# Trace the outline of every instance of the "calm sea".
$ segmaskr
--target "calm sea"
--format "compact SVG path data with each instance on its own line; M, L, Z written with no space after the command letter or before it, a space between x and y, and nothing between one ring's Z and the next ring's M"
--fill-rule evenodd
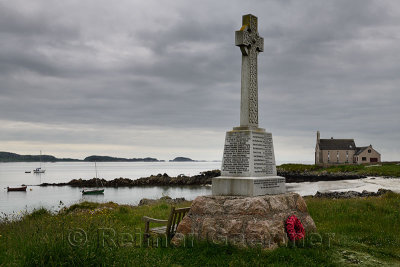
M211 186L203 186L162 187L158 186L126 188L106 188L104 195L82 196L81 189L67 186L57 187L39 187L38 184L46 182L51 183L67 182L73 179L89 179L96 176L94 163L84 162L59 162L42 164L42 168L47 170L44 174L24 173L38 167L40 163L0 163L0 213L9 215L18 213L22 211L30 211L36 208L44 207L53 210L82 201L106 202L111 201L122 204L136 205L143 198L159 198L167 195L173 198L182 197L191 200L198 196L211 194ZM98 177L108 180L120 177L135 179L161 173L166 173L171 176L176 176L180 174L195 175L207 170L220 169L222 162L157 162L153 163L143 162L98 162L97 167ZM344 191L351 190L360 191L364 190L373 191L384 188L400 191L400 179L367 178L365 179L330 182L296 183L287 184L288 191L296 192L302 195L314 194L318 191ZM29 185L27 192L7 192L6 186L18 186L22 184Z
M75 203L86 200L90 201L103 202L112 201L118 203L137 205L141 198L158 198L167 195L173 198L180 197L184 197L191 200L200 195L205 195L210 193L210 187L201 186L191 187L154 187L120 188L106 188L104 195L96 195L82 196L81 189L67 186L57 187L39 187L38 184L46 182L51 183L67 182L73 179L90 179L96 176L95 165L89 162L68 162L42 163L42 168L46 170L44 174L24 173L39 167L39 163L24 163L0 163L0 212L7 214L44 207L54 210L58 209L64 205L68 206ZM150 176L151 174L166 173L171 176L176 176L180 174L191 175L196 175L203 171L215 169L220 169L221 162L103 162L97 163L97 171L98 177L108 180L121 177L133 179ZM22 184L30 185L27 192L7 192L6 186L19 186Z

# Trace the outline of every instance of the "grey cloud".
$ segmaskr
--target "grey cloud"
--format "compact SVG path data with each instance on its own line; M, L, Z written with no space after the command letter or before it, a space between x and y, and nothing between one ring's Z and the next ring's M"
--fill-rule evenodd
M90 124L114 128L129 126L173 127L180 129L198 128L225 131L238 124L240 99L240 71L241 57L239 49L234 46L234 31L240 29L242 13L253 13L259 17L259 32L265 39L265 50L259 57L260 126L271 130L276 135L315 139L312 133L319 129L325 134L350 138L358 136L386 147L398 140L400 127L396 114L400 113L399 60L400 5L391 1L258 1L248 5L238 1L204 1L197 3L182 2L169 4L159 1L121 3L117 5L101 0L94 5L78 1L56 5L48 1L29 3L35 7L23 8L22 2L0 2L0 120L43 123ZM74 138L65 132L66 139Z
M79 28L60 22L57 18L57 14L52 12L43 5L41 9L36 9L36 12L29 11L23 7L23 5L13 5L7 1L0 2L0 32L6 36L14 36L17 34L24 38L28 37L32 40L36 40L39 38L43 38L47 39L51 34L51 37L57 37L58 39L75 38L79 35Z

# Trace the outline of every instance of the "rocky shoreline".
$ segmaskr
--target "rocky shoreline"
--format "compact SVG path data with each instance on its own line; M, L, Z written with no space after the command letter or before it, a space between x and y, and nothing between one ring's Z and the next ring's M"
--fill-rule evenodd
M140 178L135 180L127 178L116 178L112 180L99 179L93 178L88 180L78 179L74 179L66 183L43 183L39 186L61 186L84 187L95 187L99 186L106 187L125 187L148 186L192 186L211 185L213 178L221 175L219 170L213 170L211 171L205 171L198 175L190 176L181 175L176 177L170 177L167 173ZM325 181L348 180L365 178L366 176L348 173L328 173L324 172L320 173L314 172L291 172L278 170L278 175L286 178L286 183L314 182L321 181Z
M393 191L381 188L376 192L367 191L365 190L361 192L352 191L342 192L318 192L314 195L304 196L305 197L319 198L338 199L345 199L365 197L376 197L381 196L387 193L393 192ZM140 200L138 206L151 205L157 204L163 202L170 204L178 204L187 201L189 201L184 198L176 198L174 199L168 196L164 196L158 199L150 199L144 198Z
M278 176L281 176L286 178L286 183L293 183L308 182L329 181L346 180L350 180L366 178L368 176L355 174L353 173L339 172L335 173L321 172L295 172L280 170L278 168Z
M176 186L199 185L206 185L211 184L212 178L216 177L220 175L220 170L213 170L211 171L205 171L198 175L192 176L188 176L182 175L175 177L171 177L165 173L163 174L153 175L149 177L145 177L134 180L127 178L117 178L108 181L104 179L94 178L88 180L78 179L74 179L67 183L43 183L39 186L62 186L85 187L95 187L99 186L108 187L123 187L146 186Z
M372 192L364 190L365 191L359 192L354 191L338 192L319 192L319 191L314 195L310 197L317 198L325 198L334 199L347 198L368 197L374 197L383 195L393 191L389 190L380 188L377 192Z

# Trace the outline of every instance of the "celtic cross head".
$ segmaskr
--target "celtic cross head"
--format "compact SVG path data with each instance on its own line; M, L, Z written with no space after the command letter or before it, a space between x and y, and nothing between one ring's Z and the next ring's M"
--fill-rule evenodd
M243 16L242 22L242 26L240 30L235 32L235 45L240 47L241 51L244 56L249 56L250 51L263 52L264 48L264 39L259 36L257 28L258 28L257 17L253 15L249 14Z

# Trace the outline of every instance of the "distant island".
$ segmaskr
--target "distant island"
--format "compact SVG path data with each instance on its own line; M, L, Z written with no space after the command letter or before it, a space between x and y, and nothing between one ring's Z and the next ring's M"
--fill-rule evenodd
M122 158L106 156L100 156L94 155L92 156L87 157L82 161L97 162L159 162L159 160L155 158L148 157L144 158L129 158L131 159L126 158Z
M81 160L69 158L57 158L53 156L49 155L20 155L15 153L5 152L0 152L0 162L40 162L38 161L47 162L54 162L59 161L57 162L64 161L81 161Z
M194 162L196 161L186 157L177 157L174 159L169 161L172 162Z
M47 162L163 162L166 160L159 160L156 158L149 157L141 158L124 158L107 156L93 155L87 157L82 160L81 159L65 158L58 158L51 155L20 155L15 153L7 152L0 152L0 162L40 162L38 161ZM169 160L169 162L197 162L197 160L193 160L187 157L177 157L172 160Z
M76 162L80 161L87 162L95 162L93 161L102 162L161 162L164 160L159 160L155 158L148 157L144 158L122 158L106 156L102 156L94 155L87 157L83 160L68 158L59 158L49 155L20 155L15 153L5 152L0 152L0 162L40 162L38 161L47 162Z

